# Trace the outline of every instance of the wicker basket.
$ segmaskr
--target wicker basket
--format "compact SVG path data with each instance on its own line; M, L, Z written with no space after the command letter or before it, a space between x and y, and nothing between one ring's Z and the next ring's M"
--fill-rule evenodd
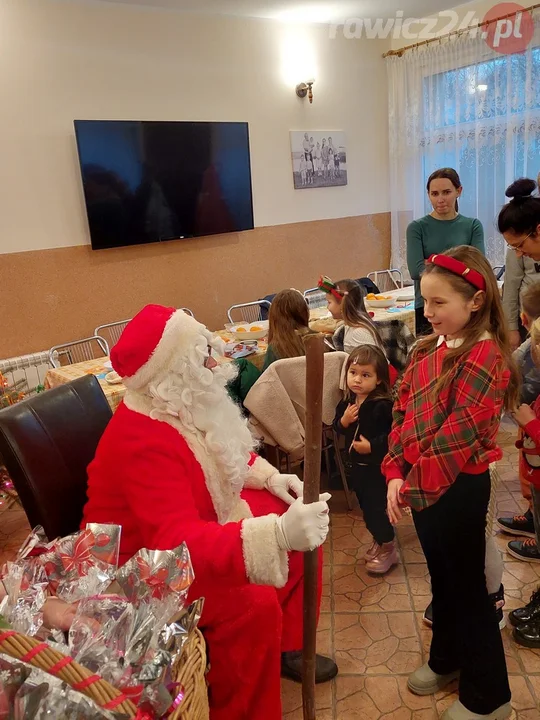
M200 630L196 630L193 635L180 662L174 670L175 680L183 686L185 694L181 706L170 716L172 720L209 720L209 712L208 695L206 679L207 662L205 642Z
M32 637L26 636L11 630L0 632L0 652L22 661L51 674L59 678L71 687L90 698L99 706L105 709L122 713L131 718L135 717L137 710L135 705L122 693L107 682L80 665L70 657L64 655Z
M136 706L120 691L70 658L51 648L45 643L11 630L0 631L0 652L54 675L76 690L90 698L100 707L134 718L137 712ZM205 643L201 632L196 629L180 662L174 670L175 679L184 687L184 699L180 707L170 716L172 720L209 720L209 712L207 688L205 674L207 665Z

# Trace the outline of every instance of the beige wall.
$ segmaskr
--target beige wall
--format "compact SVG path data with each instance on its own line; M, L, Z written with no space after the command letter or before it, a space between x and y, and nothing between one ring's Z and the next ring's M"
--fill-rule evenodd
M494 7L502 4L492 0L474 0L466 3L459 4L447 11L431 15L426 14L425 19L438 21L427 26L424 22L421 26L411 26L411 32L424 32L422 36L416 39L392 38L390 47L394 50L422 41L425 37L425 33L429 32L430 36L446 35L449 31L457 30L461 27L473 27L483 21L487 13ZM524 8L533 3L523 3ZM496 16L507 14L504 10Z
M0 358L46 349L57 343L89 336L97 325L130 317L148 302L191 307L198 319L214 329L222 328L226 318L226 308L237 302L253 300L286 287L308 288L315 285L320 274L328 274L337 279L346 276L361 277L371 270L389 266L390 217L387 212L378 215L309 222L256 229L252 231L157 245L148 245L101 252L93 252L88 245L4 255L0 257L2 267L1 292L3 311L0 338Z
M359 276L389 263L387 90L385 66L381 56L389 44L379 41L351 42L342 37L332 40L325 26L286 26L276 22L222 17L200 17L117 4L52 0L0 0L0 136L2 143L0 175L0 296L4 310L0 343L0 358L45 349L53 344L87 335L98 324L131 316L147 301L192 306L199 317L213 327L221 327L229 304L256 298L290 285L303 289L314 285L319 274ZM73 126L73 119L125 119L247 121L249 125L256 230L251 232L150 246L91 252ZM343 130L347 137L348 187L295 191L292 182L289 130ZM313 105L296 97L293 87L309 75L316 76Z
M255 225L265 226L388 211L387 87L385 67L381 57L387 43L376 41L356 43L340 38L331 41L327 26L289 26L273 21L190 15L110 3L60 2L56 0L0 0L0 44L2 161L0 165L0 252L5 253L85 244L89 241L72 120L78 119L228 120L249 122L254 201ZM293 190L288 130L344 130L347 135L348 187L307 191ZM296 97L293 87L312 73L316 78L313 105Z

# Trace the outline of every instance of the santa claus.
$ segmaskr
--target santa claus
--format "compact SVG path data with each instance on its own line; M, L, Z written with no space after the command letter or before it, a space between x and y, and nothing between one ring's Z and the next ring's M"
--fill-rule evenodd
M238 407L229 399L226 387L236 370L231 363L218 364L212 356L213 349L219 354L221 345L204 326L182 311L149 304L129 323L111 354L112 365L127 387L126 395L104 433L88 472L88 498L82 522L112 522L122 524L121 561L126 561L141 548L170 549L185 541L190 551L196 578L189 598L206 597L200 625L207 643L210 671L208 676L211 720L277 720L281 719L280 673L299 681L301 676L303 561L302 552L320 547L327 536L329 521L326 493L316 504L302 504L302 483L295 475L284 475L254 453L255 442ZM334 661L317 655L316 681L326 681L338 674Z

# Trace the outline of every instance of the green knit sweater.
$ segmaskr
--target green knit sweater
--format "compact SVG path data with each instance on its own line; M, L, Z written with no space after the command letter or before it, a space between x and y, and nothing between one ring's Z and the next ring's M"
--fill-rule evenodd
M410 223L407 229L407 262L409 273L414 281L415 297L415 308L423 308L423 300L420 293L420 276L424 269L425 260L432 254L440 253L453 247L461 245L470 245L475 247L485 254L484 233L481 222L477 219L469 218L458 214L455 219L446 221L436 219L429 215L414 221Z

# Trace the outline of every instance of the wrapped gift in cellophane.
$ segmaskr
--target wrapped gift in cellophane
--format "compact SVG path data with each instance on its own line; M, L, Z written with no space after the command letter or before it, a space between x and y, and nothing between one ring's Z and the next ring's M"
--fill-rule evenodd
M133 717L149 720L165 717L180 707L184 696L183 688L175 682L172 673L196 627L202 611L203 599L187 605L187 597L194 575L187 547L183 544L173 550L141 550L122 567L118 567L121 526L91 523L78 533L49 542L40 526L32 531L13 562L7 562L0 572L4 589L0 607L0 654L6 640L11 643L11 658L0 655L0 720L60 718L104 718ZM97 704L83 697L80 691L96 699L96 693L87 692L99 680L120 692ZM67 670L80 665L86 677L68 686L65 681ZM35 641L30 651L17 653L13 649L18 636ZM74 715L73 709L78 701L81 706ZM43 659L48 652L49 664ZM18 657L24 664L12 660Z

